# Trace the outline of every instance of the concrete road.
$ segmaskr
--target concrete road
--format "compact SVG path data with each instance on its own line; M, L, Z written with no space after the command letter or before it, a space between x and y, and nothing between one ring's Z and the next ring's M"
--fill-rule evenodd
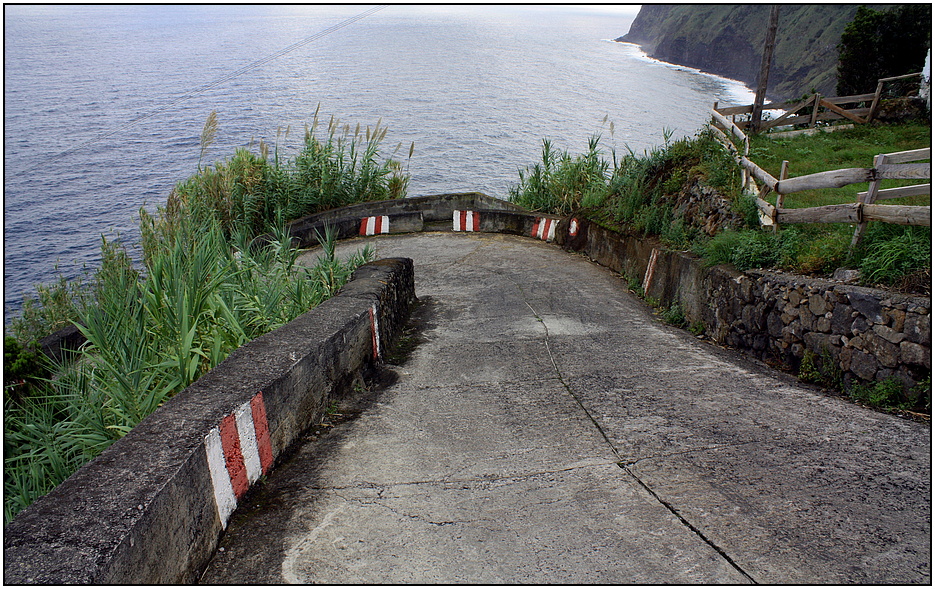
M375 242L380 257L406 256L415 260L418 307L404 356L388 367L384 385L337 409L333 427L322 426L234 517L204 583L796 583L931 583L931 428L834 399L657 321L614 273L534 239L486 234L424 233L342 243L342 251Z

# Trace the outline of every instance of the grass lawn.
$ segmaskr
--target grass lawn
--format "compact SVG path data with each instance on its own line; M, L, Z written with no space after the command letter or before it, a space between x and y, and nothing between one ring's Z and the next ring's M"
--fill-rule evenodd
M821 133L809 136L802 135L789 138L773 138L768 134L751 137L750 159L774 176L778 177L783 159L789 161L787 177L795 177L844 168L872 168L875 155L931 147L931 127L923 124L906 124L902 125L862 125L840 131ZM860 183L841 188L808 191L786 195L783 208L802 208L855 202L857 193L868 190L868 183ZM930 205L931 198L926 196L887 200L885 204ZM927 181L908 181L884 180L879 188L888 188Z

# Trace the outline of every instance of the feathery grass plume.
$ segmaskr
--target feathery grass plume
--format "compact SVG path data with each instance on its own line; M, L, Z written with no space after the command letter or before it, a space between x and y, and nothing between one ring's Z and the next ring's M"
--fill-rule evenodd
M198 166L198 170L201 171L201 162L203 157L210 145L214 142L218 127L218 122L216 110L213 110L208 116L202 131L200 139L200 152Z

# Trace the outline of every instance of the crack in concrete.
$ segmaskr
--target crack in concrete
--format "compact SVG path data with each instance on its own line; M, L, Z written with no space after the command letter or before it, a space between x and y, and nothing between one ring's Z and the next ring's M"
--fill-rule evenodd
M381 483L363 481L348 485L322 486L310 486L305 488L318 491L335 492L336 495L341 496L337 491L343 491L357 489L376 489L378 493L377 498L382 498L382 494L385 490L393 487L408 486L479 483L503 481L523 481L534 477L572 471L574 470L613 465L619 465L619 461L596 461L583 464L553 469L542 470L525 473L518 473L499 475L482 475L463 478L449 478Z
M538 321L542 324L545 331L545 346L558 379L566 390L570 394L585 413L607 443L618 460L617 464L623 470L657 501L671 513L686 527L721 556L730 565L752 583L756 584L755 580L745 571L720 547L710 539L699 529L686 519L673 505L666 501L634 473L630 469L628 464L622 460L617 449L607 434L595 418L585 406L583 402L565 380L551 351L549 330L547 324L527 300L521 284L515 283L523 296L524 302Z
M597 429L619 461L621 458L617 449L604 430L586 407L581 399L575 393L565 380L551 350L550 337L548 326L544 320L532 306L528 301L525 292L520 284L514 282L519 290L523 297L523 301L530 310L537 321L542 324L545 331L545 335L544 344L557 379L576 402Z
M348 498L341 496L345 501L357 503L362 506L372 506L381 507L394 514L400 517L432 525L438 527L443 527L458 524L472 524L473 520L456 520L434 521L426 518L420 515L415 515L404 512L376 500L367 501L366 498Z
M736 563L725 551L709 538L699 529L692 524L672 505L661 497L641 479L634 473L630 469L627 465L621 462L617 465L632 478L647 492L674 515L679 521L713 549L729 564L752 583L757 584L756 580Z
M530 310L537 321L542 324L545 332L544 344L557 379L582 410L603 438L612 452L617 458L616 464L623 470L660 504L676 517L681 523L722 557L729 564L752 583L756 584L755 580L734 561L726 552L683 516L673 505L666 501L632 471L629 467L642 459L629 463L625 462L605 430L587 408L581 399L566 381L551 350L550 333L546 322L529 302L525 291L520 283L513 281L522 296L523 301ZM509 276L504 272L490 268L484 268L492 273ZM463 263L479 250L474 250L458 262ZM714 450L730 446L726 445L703 450ZM689 450L671 454L674 455L697 450ZM517 477L500 477L501 480ZM425 483L437 484L437 482L426 481Z

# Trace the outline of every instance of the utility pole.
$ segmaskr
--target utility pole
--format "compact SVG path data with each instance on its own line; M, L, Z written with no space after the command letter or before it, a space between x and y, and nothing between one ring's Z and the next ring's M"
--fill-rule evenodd
M778 21L779 5L773 4L771 8L768 27L765 42L755 99L752 112L751 129L753 133L758 133L761 122L762 109L765 97L769 73L778 25Z

